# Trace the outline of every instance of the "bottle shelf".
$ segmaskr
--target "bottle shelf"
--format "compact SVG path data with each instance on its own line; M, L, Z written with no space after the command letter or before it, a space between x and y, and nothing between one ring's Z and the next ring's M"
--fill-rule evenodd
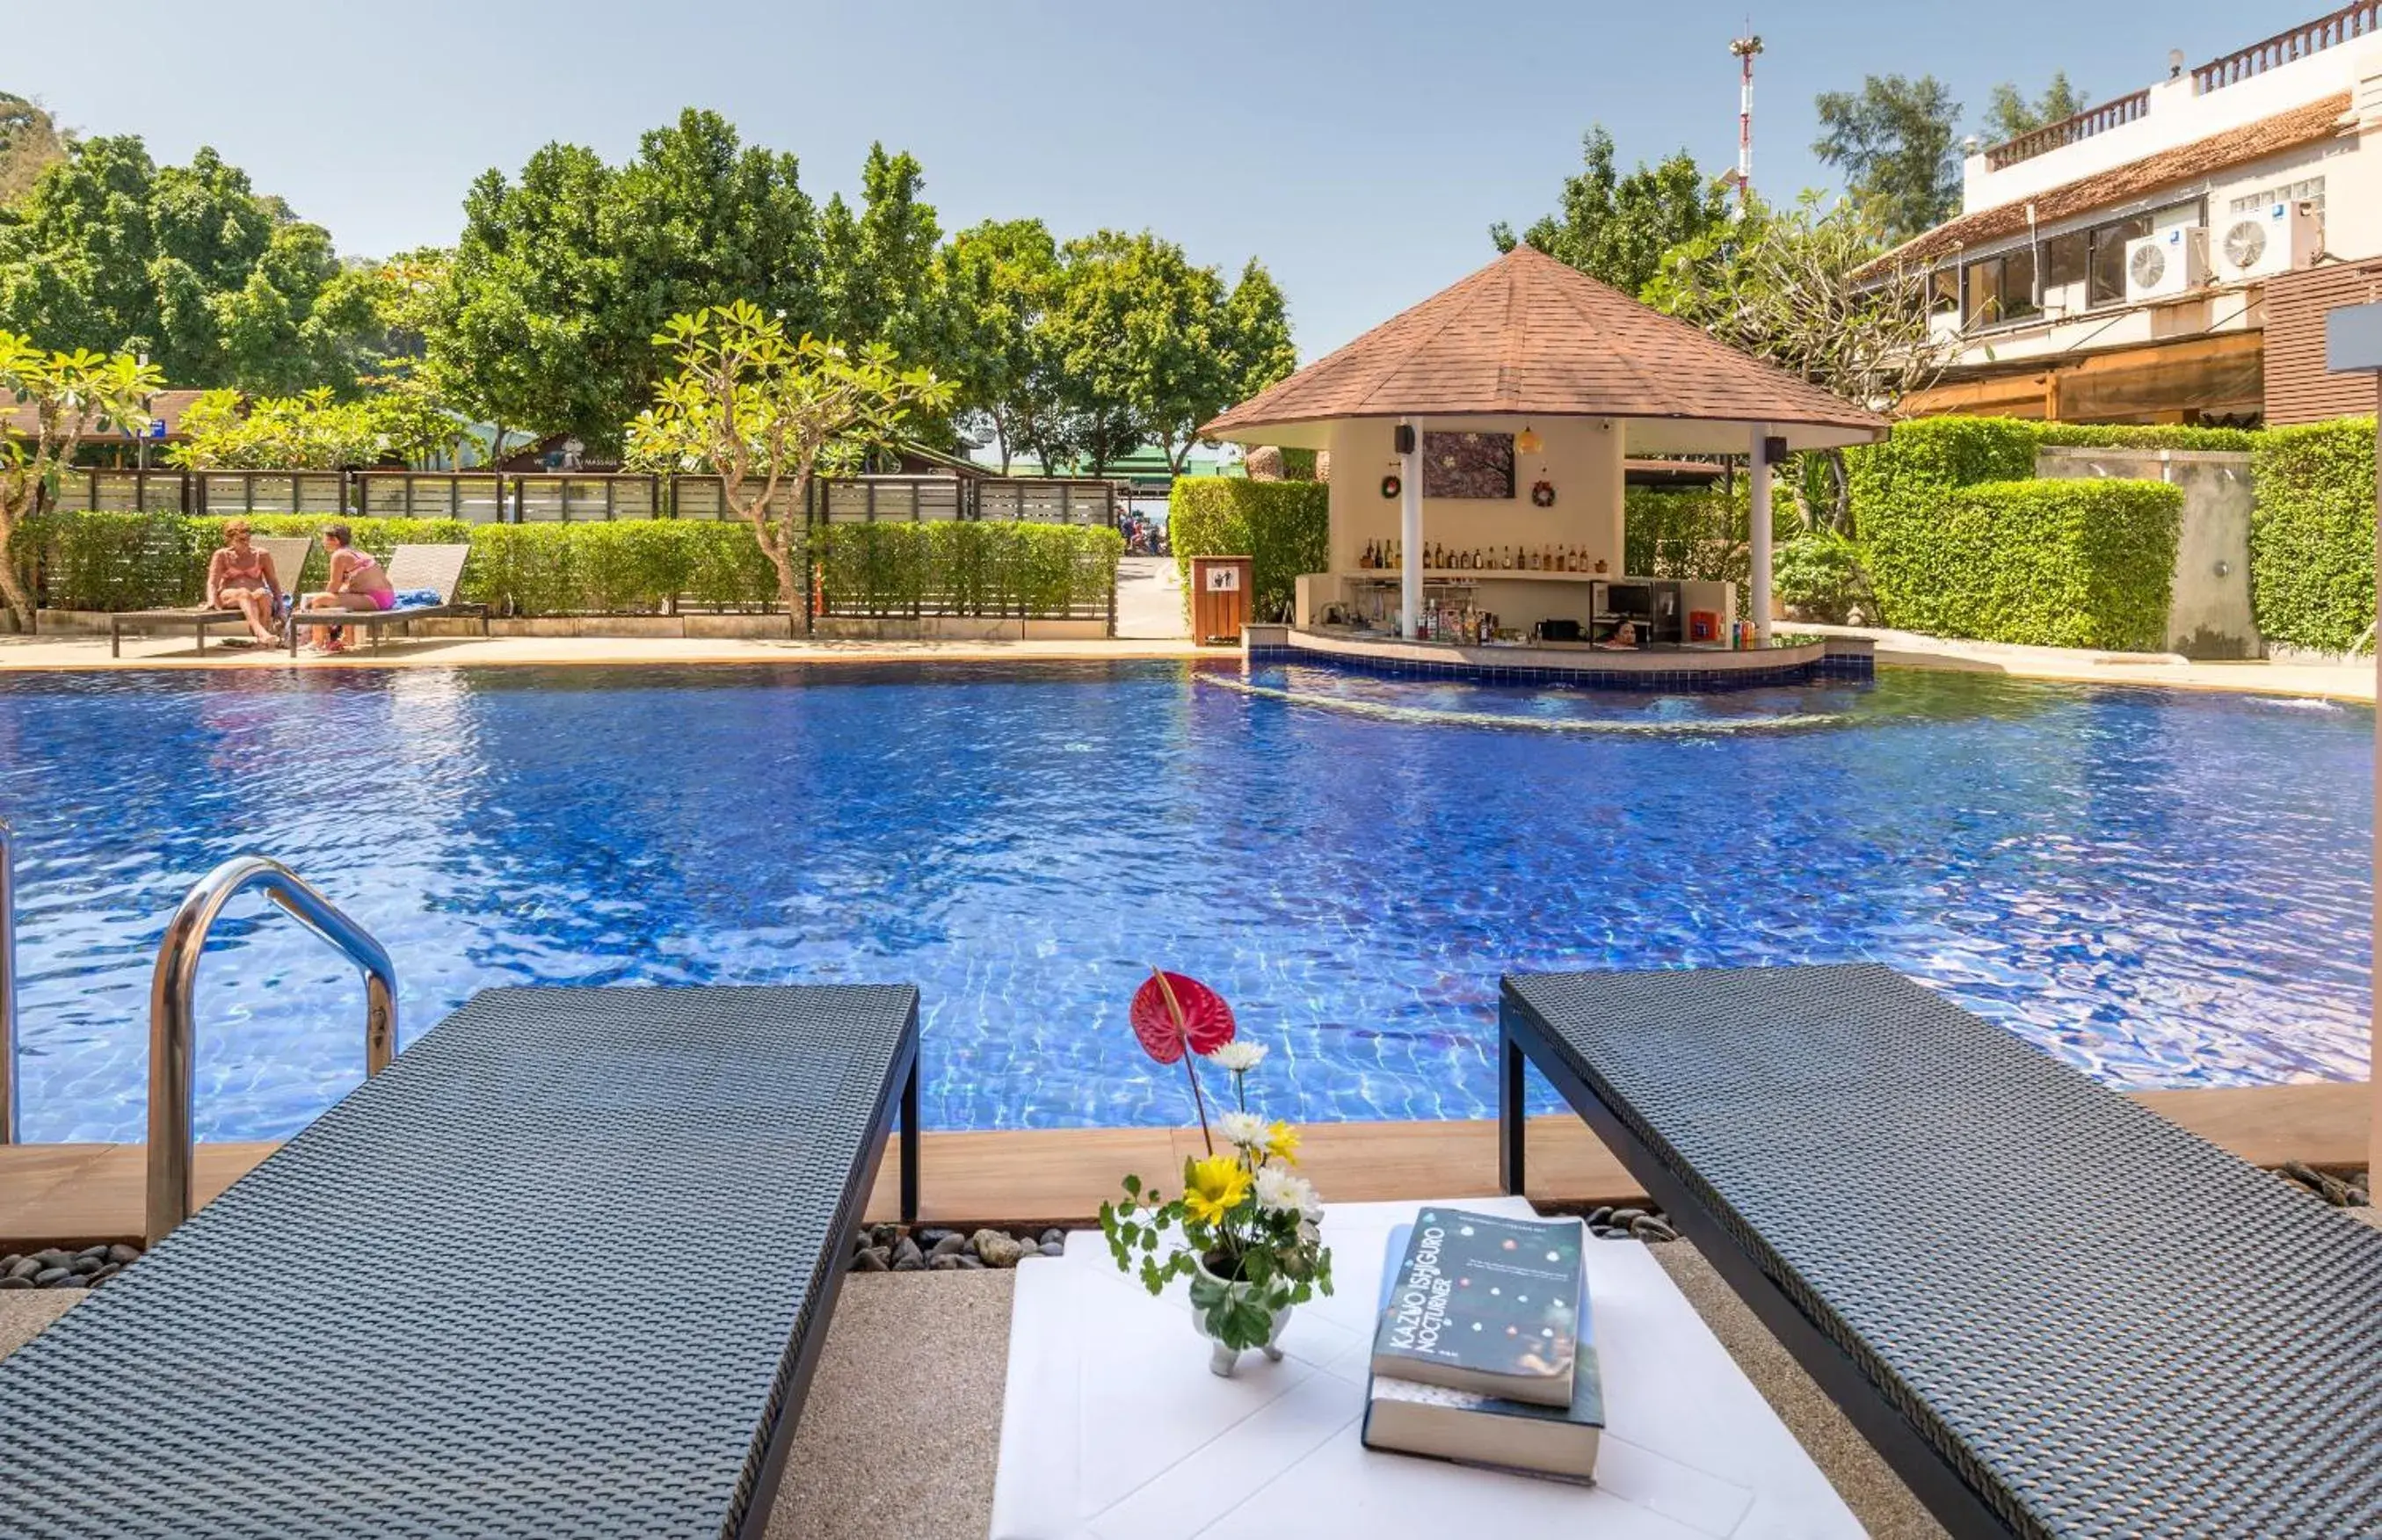
M1627 581L1612 573L1603 573L1537 570L1468 569L1426 569L1421 575L1428 581L1463 580L1479 582L1531 581L1580 583ZM1395 583L1402 581L1398 569L1358 568L1331 574L1334 577Z

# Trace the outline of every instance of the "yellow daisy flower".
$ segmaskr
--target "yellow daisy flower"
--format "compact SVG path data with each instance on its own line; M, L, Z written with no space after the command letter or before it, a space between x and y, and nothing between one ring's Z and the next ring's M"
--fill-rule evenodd
M1184 1199L1186 1214L1191 1219L1205 1224L1216 1224L1246 1198L1250 1189L1250 1176L1235 1155L1221 1155L1190 1163L1186 1172L1186 1189Z
M1268 1129L1267 1149L1269 1155L1293 1164L1297 1164L1297 1151L1301 1137L1296 1129L1283 1120L1275 1120Z

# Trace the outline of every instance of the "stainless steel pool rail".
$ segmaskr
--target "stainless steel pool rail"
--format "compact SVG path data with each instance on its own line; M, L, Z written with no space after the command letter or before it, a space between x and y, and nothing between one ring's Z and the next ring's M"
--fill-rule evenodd
M5 820L0 820L0 1145L15 1144L19 1139L17 1061L18 1044L15 944L14 846L12 831Z
M387 953L372 935L289 869L263 856L242 856L223 862L190 891L166 927L153 979L151 996L151 1062L145 1214L145 1237L153 1246L191 1213L194 994L202 955L215 920L233 897L255 888L360 967L366 988L365 1057L368 1077L385 1069L395 1056L398 1014L394 971Z

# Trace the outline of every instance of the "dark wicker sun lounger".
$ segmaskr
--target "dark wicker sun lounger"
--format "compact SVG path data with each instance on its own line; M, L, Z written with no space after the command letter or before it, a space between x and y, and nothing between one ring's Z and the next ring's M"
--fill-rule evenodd
M294 610L286 621L286 641L291 657L297 654L301 633L316 625L368 630L375 650L380 647L386 628L403 625L410 635L411 622L457 617L478 619L483 637L489 634L488 610L485 605L458 603L455 598L471 547L467 543L399 545L393 548L385 573L395 592L431 591L438 595L438 603L381 611L343 610L325 611Z
M111 656L120 657L123 635L128 627L138 631L176 630L188 626L194 632L197 650L203 652L208 630L215 625L242 625L243 618L239 610L190 607L118 611L109 614ZM252 545L271 560L274 574L285 594L296 591L313 541L312 536L256 537Z
M1538 1066L1955 1536L2341 1538L2382 1532L2382 1237L1884 967L1860 967L1508 977L1504 982L1501 1129L1507 1190L1520 1190L1522 1065Z
M903 1205L915 1209L917 992L905 986L498 990L479 994L56 1325L0 1364L0 1536L721 1536L761 1534L897 1103L902 1107Z

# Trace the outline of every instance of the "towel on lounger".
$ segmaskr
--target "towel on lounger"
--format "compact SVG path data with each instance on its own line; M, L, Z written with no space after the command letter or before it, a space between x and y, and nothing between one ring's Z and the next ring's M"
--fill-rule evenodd
M393 609L401 610L439 606L442 601L439 591L428 588L415 588L396 591Z

